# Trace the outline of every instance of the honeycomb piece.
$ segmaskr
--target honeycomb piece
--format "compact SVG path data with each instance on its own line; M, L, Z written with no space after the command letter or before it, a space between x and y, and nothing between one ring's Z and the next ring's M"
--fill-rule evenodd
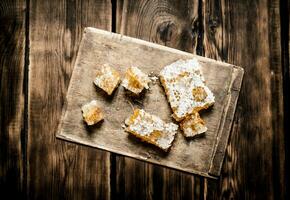
M200 70L200 66L199 62L195 59L191 59L189 60L180 60L173 63L165 67L160 73L160 80L165 91L168 100L171 107L173 111L173 116L175 120L180 121L191 114L200 110L206 109L215 103L215 99L213 94L210 90L204 83L204 78Z
M200 113L196 112L191 115L185 118L180 124L181 130L182 130L185 137L193 137L201 134L206 132L207 131L207 127L205 126L205 122L201 119L199 114Z
M151 82L151 81L148 76L139 69L140 68L135 67L131 67L127 69L124 80L122 82L122 86L136 95L138 95L144 88L147 89L149 88L148 83Z
M110 96L117 87L120 82L120 77L119 73L115 70L108 66L102 66L100 70L101 71L97 71L95 81L94 79L94 84L103 90Z
M82 106L82 111L84 120L87 124L88 125L93 125L103 120L103 114L101 109L98 105L97 101L95 100L92 101Z
M177 124L171 123L166 123L158 117L150 114L141 109L135 109L133 114L127 119L126 118L125 124L128 126L124 129L128 132L132 134L143 141L150 143L160 148L165 151L169 151L168 150L171 146L177 132L178 128Z

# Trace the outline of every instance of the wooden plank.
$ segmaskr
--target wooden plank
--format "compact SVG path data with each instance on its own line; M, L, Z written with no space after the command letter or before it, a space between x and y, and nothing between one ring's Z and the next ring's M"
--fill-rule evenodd
M200 32L199 31L198 4L198 0L184 1L177 1L179 0L171 1L166 0L158 1L151 1L145 0L139 1L127 0L117 1L117 25L116 29L118 33L123 34L145 40L189 52L196 52L197 44Z
M25 193L25 170L24 166L25 160L25 135L24 116L25 86L24 78L25 70L25 14L26 2L24 1L12 0L0 1L0 81L0 192L3 197L7 195L13 199L20 199Z
M29 98L29 114L28 157L28 199L44 199L48 198L55 199L86 199L90 198L101 199L110 199L110 154L105 152L56 140L55 135L62 110L79 43L84 26L92 26L110 30L111 26L111 2L108 0L91 0L87 1L63 0L42 1L30 0L30 27L29 37L30 41Z
M288 133L290 132L290 125L287 119L289 119L290 117L290 92L289 94L290 86L290 68L289 64L290 54L289 48L290 48L290 39L289 23L290 25L289 16L290 5L289 1L281 1L280 4L280 10L281 32L281 39L282 61L283 80L283 84L284 92L283 90L284 108L284 127L285 139L284 137L285 145L285 169L289 169L290 167L290 137ZM290 175L289 170L285 170L285 190L286 195L285 199L289 199L290 197Z
M201 5L198 0L186 1L135 1L121 0L117 2L117 32L130 36L135 37L179 49L189 52L196 53L200 51L199 44L201 37L201 18L198 17L198 9ZM124 199L129 198L134 199L142 197L142 199L200 199L203 194L203 178L182 173L170 169L166 169L130 159L117 156L116 161L117 171L116 169L117 180L115 196L120 196ZM139 174L137 177L133 174ZM144 190L147 186L148 190Z
M244 199L285 199L284 133L283 128L283 112L281 58L279 7L279 1L251 1L235 2L224 0L220 2L212 0L206 0L203 5L204 25L204 51L206 56L212 58L243 66L245 70L245 76L239 100L238 107L232 130L231 139L227 149L227 154L223 168L222 177L218 183L208 180L206 181L205 196L209 198Z

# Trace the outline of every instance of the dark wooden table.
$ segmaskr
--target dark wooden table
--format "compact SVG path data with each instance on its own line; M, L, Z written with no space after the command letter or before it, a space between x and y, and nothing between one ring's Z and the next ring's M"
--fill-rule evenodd
M290 102L289 47L289 5L287 1L269 0L190 0L72 0L0 0L0 153L0 195L3 200L7 193L10 199L17 197L32 199L190 199L289 199L289 162ZM83 29L88 26L95 27L135 37L241 66L245 68L245 75L221 176L217 181L172 170L113 154L108 152L57 140L55 136Z

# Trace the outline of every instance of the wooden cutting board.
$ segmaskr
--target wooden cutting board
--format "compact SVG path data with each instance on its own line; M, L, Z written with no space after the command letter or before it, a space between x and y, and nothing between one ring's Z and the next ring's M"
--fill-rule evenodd
M187 172L215 178L219 176L228 140L243 76L243 69L237 66L194 55L174 49L133 38L93 28L85 28L69 87L62 117L57 134L57 138L90 146L168 167ZM129 66L138 66L143 72L157 76L163 67L179 59L197 58L201 64L206 83L213 92L216 98L216 103L212 108L201 113L201 117L206 121L208 130L203 137L192 139L186 139L179 131L170 151L165 153L153 146L142 142L125 132L122 127L126 118L132 114L132 108L142 108L149 113L154 114L168 122L173 121L171 115L172 113L163 90L158 80L150 88L142 97L135 99L127 96L123 87L119 87L110 98L103 92L94 86L93 81L95 77L95 73L102 65L107 64L113 67L123 74ZM91 127L86 126L82 118L81 106L94 99L99 101L105 113L104 123Z

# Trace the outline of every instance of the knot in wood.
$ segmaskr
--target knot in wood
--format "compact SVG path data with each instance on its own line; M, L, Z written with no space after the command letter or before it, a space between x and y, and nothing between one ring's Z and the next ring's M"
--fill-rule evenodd
M173 33L176 28L175 24L173 22L169 21L164 21L166 22L162 22L157 28L157 32L159 36L159 37L163 42L167 42L170 41Z

